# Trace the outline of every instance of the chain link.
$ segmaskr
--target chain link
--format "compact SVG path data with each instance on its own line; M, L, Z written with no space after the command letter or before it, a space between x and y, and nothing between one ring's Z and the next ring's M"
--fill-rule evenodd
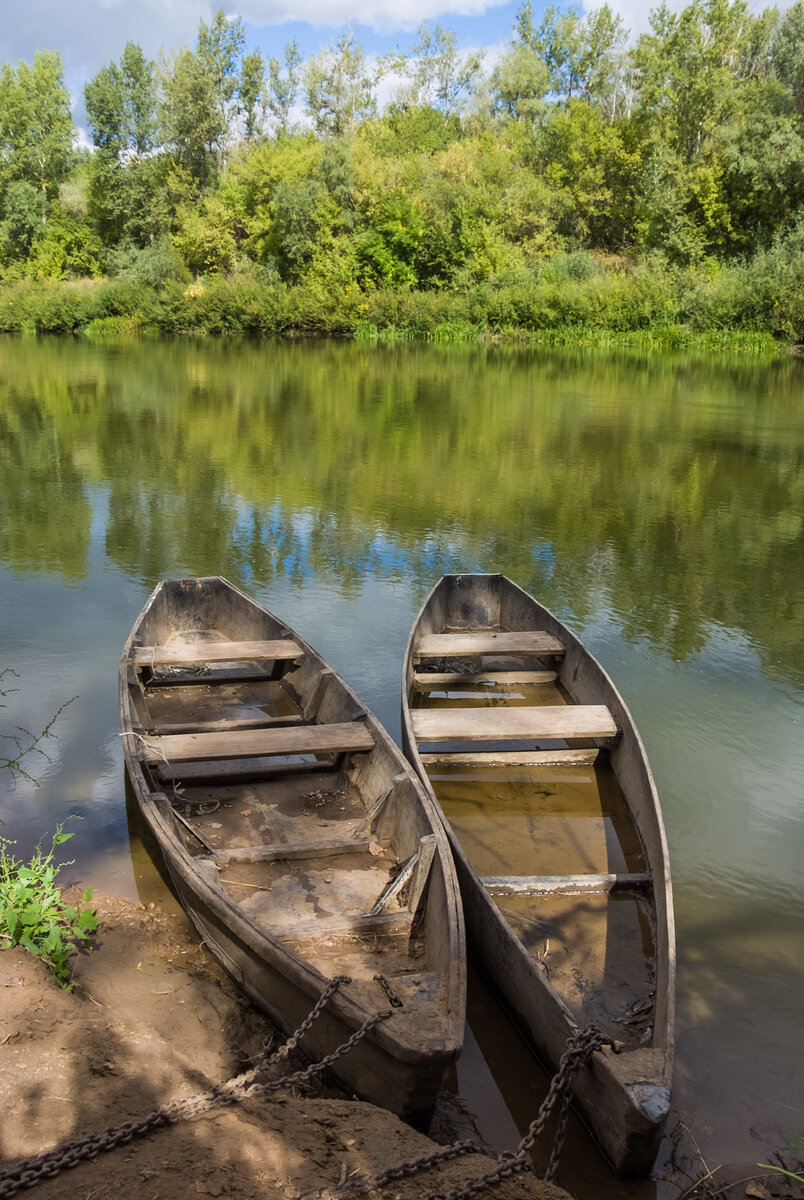
M516 1174L531 1169L530 1153L533 1145L544 1129L557 1101L561 1099L560 1115L545 1179L550 1182L554 1178L566 1130L574 1079L596 1050L612 1043L595 1026L589 1026L569 1039L545 1098L537 1114L515 1151L499 1157L497 1166L486 1174L444 1194L437 1196L432 1200L464 1200ZM382 1188L385 1184L404 1178L410 1178L439 1164L466 1154L479 1152L475 1143L464 1141L413 1160L406 1161L379 1174L357 1178L336 1190L335 1194L342 1198L371 1189Z
M341 985L350 981L348 976L336 976L326 987L313 1008L294 1034L271 1057L264 1057L250 1070L219 1085L206 1092L167 1103L137 1122L129 1122L77 1140L20 1163L0 1175L0 1200L7 1200L21 1190L34 1187L41 1182L115 1147L167 1124L174 1123L213 1109L237 1103L248 1097L276 1091L302 1083L321 1073L351 1050L377 1024L393 1015L392 1009L381 1011L368 1018L348 1039L327 1056L305 1068L269 1082L257 1083L256 1078L289 1054L320 1014L328 1001Z
M380 974L374 974L373 980L379 982L388 997L390 1003L393 1008L402 1008L403 1002L393 990L391 985L384 975Z

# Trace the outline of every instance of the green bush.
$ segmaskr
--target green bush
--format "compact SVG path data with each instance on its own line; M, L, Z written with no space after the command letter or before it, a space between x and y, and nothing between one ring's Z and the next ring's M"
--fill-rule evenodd
M27 864L18 861L8 851L13 842L0 837L0 939L9 946L20 946L42 959L51 969L59 985L68 989L72 987L68 956L78 948L90 946L90 935L96 931L98 924L95 910L67 903L55 881L62 865L53 862L55 849L74 835L63 833L63 826L58 824L49 852L43 853L40 844ZM81 895L84 903L92 899L91 886Z

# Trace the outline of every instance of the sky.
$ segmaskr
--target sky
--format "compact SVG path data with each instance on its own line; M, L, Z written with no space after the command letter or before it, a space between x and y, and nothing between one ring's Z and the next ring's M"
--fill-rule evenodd
M331 0L245 0L231 8L222 0L49 0L0 0L0 62L31 61L36 49L58 50L63 58L65 82L75 100L76 116L80 113L83 85L101 66L118 59L128 39L139 43L150 58L194 42L200 20L210 20L219 6L230 16L240 15L245 22L248 48L260 48L265 55L280 55L285 44L296 37L305 58L335 39L348 24L356 28L358 40L369 55L380 54L410 44L414 30L423 21L437 21L456 32L461 49L487 49L491 55L509 40L520 0ZM646 30L651 3L634 0L608 0L633 34ZM535 17L540 20L546 5L545 0L532 0ZM588 11L602 0L580 0L579 7ZM669 0L669 7L678 11L686 0ZM780 0L778 7L786 8L793 0Z

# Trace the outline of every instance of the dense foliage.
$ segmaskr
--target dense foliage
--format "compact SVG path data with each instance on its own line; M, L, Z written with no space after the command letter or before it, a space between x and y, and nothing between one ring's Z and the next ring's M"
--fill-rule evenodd
M791 340L804 334L804 2L754 15L745 0L694 0L678 15L662 5L652 13L650 32L634 40L606 5L587 14L550 8L537 26L529 0L524 0L508 50L486 72L479 57L458 52L455 35L437 25L423 25L411 50L371 64L351 32L305 63L293 42L268 62L246 46L242 21L222 14L200 25L195 44L156 64L133 43L86 84L85 105L94 151L79 151L58 55L50 51L0 71L0 327L8 329L135 328L277 331L292 328L334 332L524 330L753 329ZM396 90L380 113L376 91L384 75Z

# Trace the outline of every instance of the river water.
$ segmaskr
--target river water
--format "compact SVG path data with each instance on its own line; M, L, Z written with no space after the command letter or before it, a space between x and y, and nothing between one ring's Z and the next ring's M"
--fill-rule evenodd
M673 870L679 962L674 1112L652 1182L619 1183L576 1128L560 1178L581 1197L676 1197L687 1171L728 1161L754 1163L804 1136L804 601L804 362L784 357L762 365L739 360L485 348L371 347L314 342L137 341L108 344L8 339L0 340L0 667L11 668L0 681L0 754L11 755L16 727L38 732L66 701L40 754L24 760L32 780L0 773L0 830L25 853L58 821L75 814L67 877L132 898L145 893L153 876L127 825L115 675L122 644L147 594L162 576L223 574L285 619L339 670L398 739L401 659L408 631L425 594L444 571L506 572L581 634L626 699L644 738L662 799ZM465 1112L496 1151L511 1147L534 1114L545 1082L480 976L473 975L466 1051L451 1082Z

